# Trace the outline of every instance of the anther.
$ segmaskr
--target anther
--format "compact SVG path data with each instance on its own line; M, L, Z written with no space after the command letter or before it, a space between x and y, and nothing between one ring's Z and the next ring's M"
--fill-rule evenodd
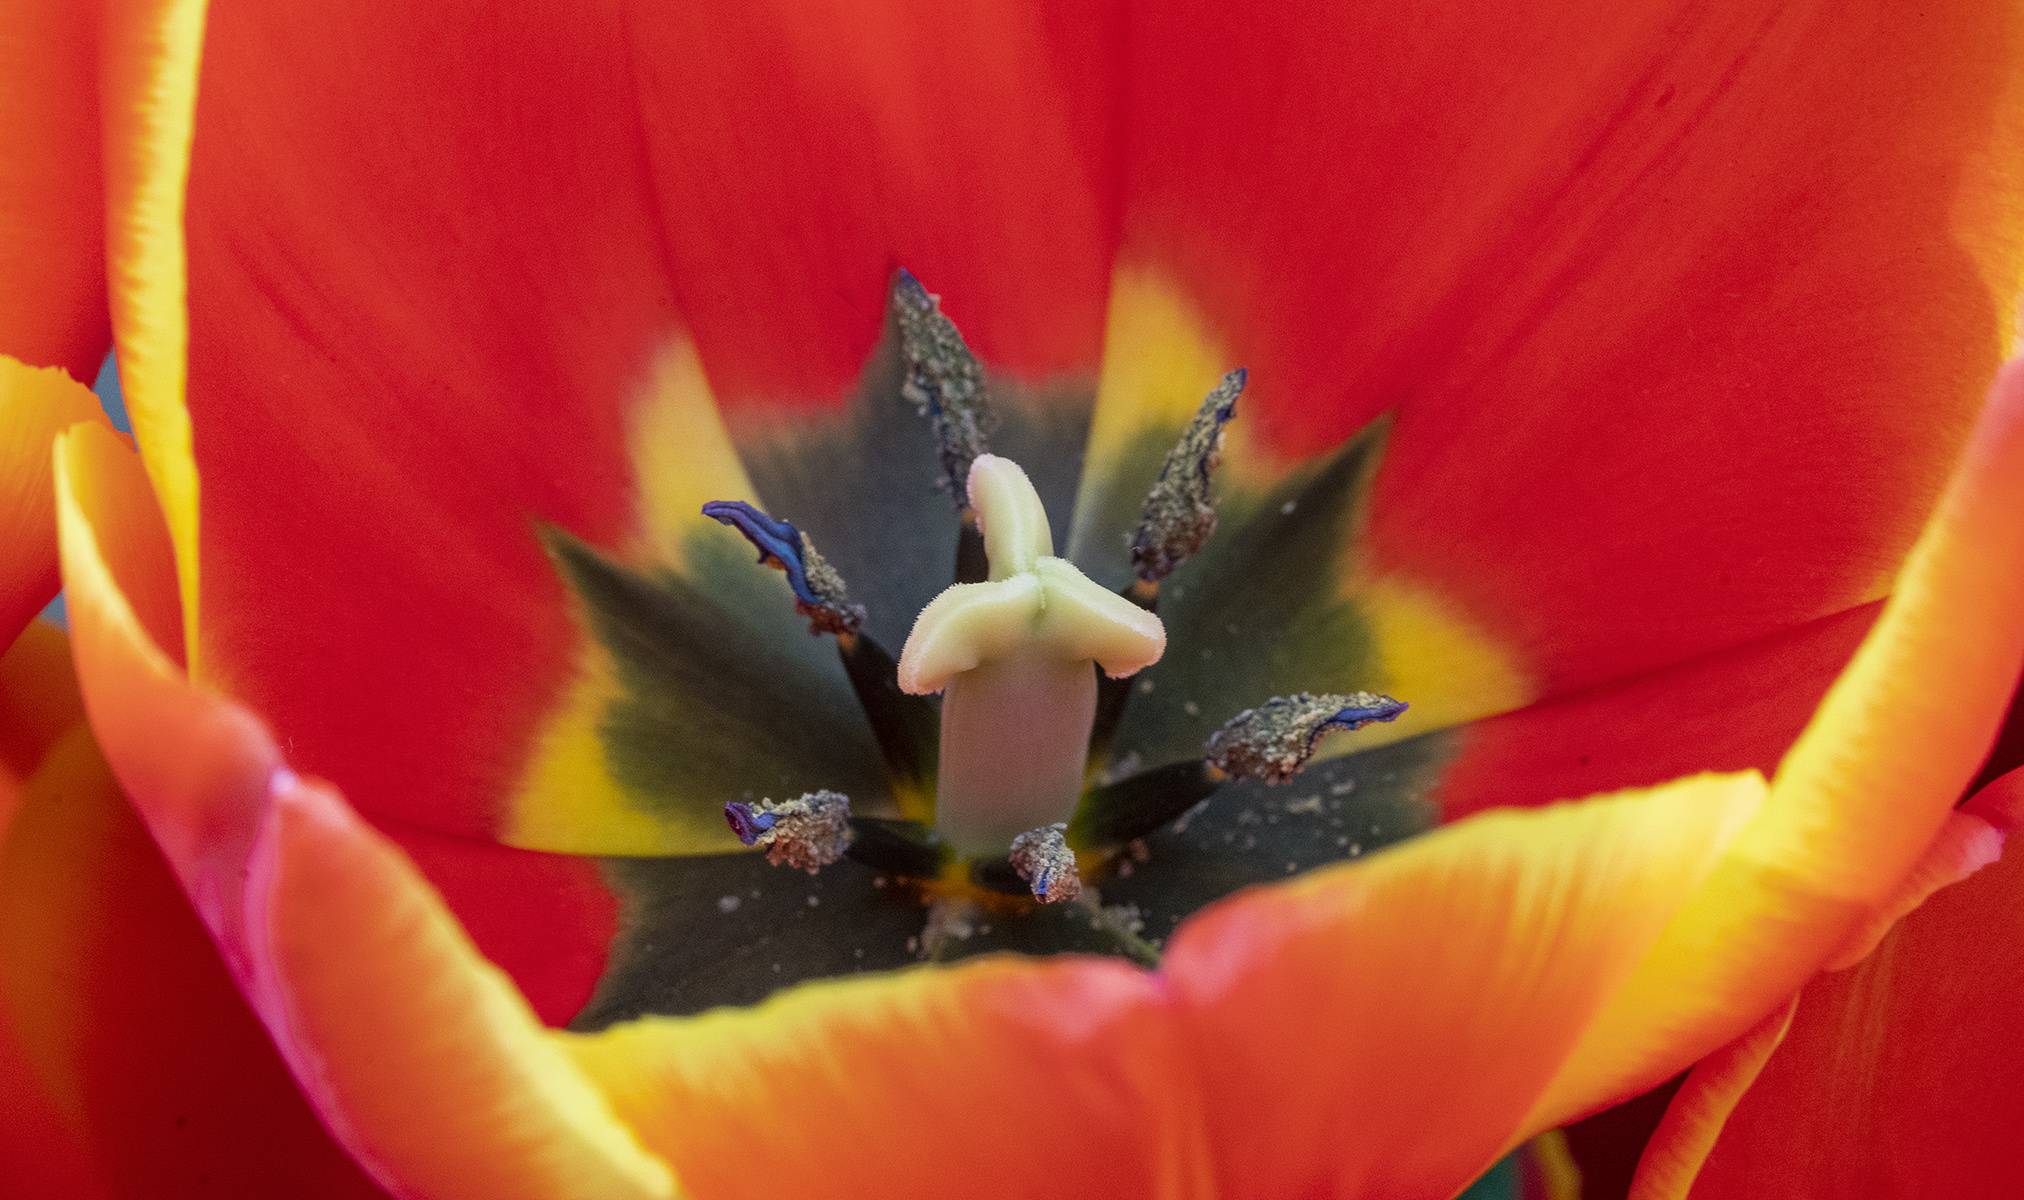
M743 845L765 845L769 863L801 868L812 874L843 856L851 841L848 797L840 793L821 789L787 801L763 800L756 805L733 801L726 804L724 811L728 824Z
M1245 387L1247 372L1242 368L1229 372L1204 401L1176 444L1167 454L1160 475L1145 500L1142 518L1132 538L1130 554L1139 582L1153 587L1200 550L1216 529L1216 512L1210 489L1211 474L1219 460L1224 428L1234 415L1238 398Z
M1030 886L1034 896L1045 904L1076 900L1082 893L1082 883L1076 870L1075 857L1065 840L1066 823L1056 823L1018 835L1012 840L1008 857L1013 867Z
M1312 756L1321 734L1332 728L1352 730L1373 722L1390 722L1406 710L1407 704L1376 693L1357 692L1345 694L1300 694L1274 698L1231 719L1209 739L1205 749L1207 763L1233 778L1259 778L1270 784L1284 783L1298 774Z
M942 465L943 483L959 509L966 507L970 463L989 451L989 436L996 424L989 407L981 365L967 347L953 322L939 311L939 298L929 293L911 273L903 269L894 276L889 302L897 325L906 374L900 391L932 425Z
M1234 417L1237 401L1246 384L1247 372L1241 368L1229 372L1205 399L1173 448L1168 452L1159 475L1144 501L1141 520L1131 537L1130 550L1136 578L1121 595L1148 611L1156 611L1161 581L1200 550L1214 532L1218 521L1209 482L1219 459L1226 424ZM1108 760L1112 741L1132 694L1129 683L1107 678L1099 681L1097 707L1092 725L1087 768L1093 774Z
M701 512L740 532L758 551L760 564L783 570L796 597L796 611L809 618L811 634L831 633L836 636L838 653L894 779L904 813L925 816L931 809L926 794L935 770L937 723L933 708L924 699L902 693L896 685L896 664L888 652L860 628L867 615L864 607L850 602L842 578L816 550L810 538L790 523L773 519L752 505L741 501L715 501L704 504Z
M843 580L814 547L808 536L789 522L774 520L752 505L741 501L712 501L702 506L703 514L737 530L758 550L760 563L784 571L795 595L797 612L810 619L812 633L829 633L841 636L854 635L865 620L865 608L849 602Z

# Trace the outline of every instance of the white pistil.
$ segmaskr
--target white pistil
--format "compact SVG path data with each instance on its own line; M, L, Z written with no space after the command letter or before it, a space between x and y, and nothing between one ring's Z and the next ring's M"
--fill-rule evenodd
M1096 584L1065 560L1055 557L1044 509L1024 472L1009 460L986 454L973 460L968 481L969 500L982 525L990 569L989 582L954 585L923 609L903 650L897 671L900 689L919 695L944 690L935 826L960 851L975 855L1003 854L1018 834L1070 819L1079 800L1096 697L1092 659L1113 677L1124 677L1158 660L1165 646L1165 631L1157 617Z

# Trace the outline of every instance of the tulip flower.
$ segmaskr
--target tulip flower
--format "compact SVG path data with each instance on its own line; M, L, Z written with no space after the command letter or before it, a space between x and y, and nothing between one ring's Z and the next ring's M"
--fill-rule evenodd
M388 9L116 0L96 15L33 2L9 42L6 254L3 403L6 634L41 605L60 557L81 700L67 703L55 634L24 634L0 689L31 717L8 740L0 903L26 914L6 952L7 1168L45 1190L147 1195L172 1160L218 1164L246 1194L551 1197L980 1194L1451 1196L1530 1138L1694 1068L1646 1158L1646 1195L1682 1195L1750 1082L1831 987L1930 892L1991 858L2007 807L1958 810L2024 664L2024 374L1996 371L2016 331L2018 19L2008 6L1691 12L1655 5L1416 8L870 4ZM987 733L1044 725L1048 788L949 834L938 820L998 786L946 715L969 702ZM966 683L888 655L953 578L995 606ZM134 422L133 447L94 419L81 387L110 327ZM1149 644L1163 630L1159 662L1042 615L1054 588ZM966 474L986 452L1022 467L1035 499L994 509ZM121 992L119 947L164 948L158 1013ZM127 1069L166 1029L201 1031L214 1062ZM26 861L131 881L135 902L110 909Z

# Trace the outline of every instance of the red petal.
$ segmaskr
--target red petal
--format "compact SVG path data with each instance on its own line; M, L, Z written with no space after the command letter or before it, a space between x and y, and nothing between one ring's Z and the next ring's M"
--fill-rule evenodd
M1774 770L1873 622L1880 605L1870 604L1734 648L1461 727L1457 757L1443 772L1431 796L1448 820L1491 806L1538 804L1625 787L1642 786L1700 771Z
M1036 375L1094 363L1114 220L1110 211L1114 25L1016 5L957 11L938 5L746 8L435 5L401 9L220 3L211 14L190 193L192 396L204 481L203 649L197 667L269 718L303 768L337 779L364 809L468 836L497 833L535 732L578 666L565 593L532 528L550 521L604 547L625 543L639 523L626 433L686 310L720 392L834 402L857 374L877 333L888 274L904 259L952 294L982 350Z
M0 276L9 282L0 292L0 352L35 366L58 366L77 379L94 379L111 340L105 288L104 203L99 145L98 6L64 0L25 0L10 5L0 39L0 136Z
M63 484L81 522L88 521L95 559L73 552L69 585L82 662L105 664L92 698L92 716L127 784L159 807L157 830L195 893L215 892L217 906L207 914L221 936L236 937L240 872L268 775L282 760L267 730L240 707L218 702L191 703L189 684L157 648L179 630L169 541L137 458L103 423L75 428L59 442ZM614 928L614 903L598 882L594 860L517 851L402 827L396 833L420 857L497 961L517 975L548 1021L562 1023L577 1010L595 982Z
M1806 988L1789 1037L1731 1118L1692 1193L1696 1200L1769 1196L1870 1197L1913 1200L2012 1194L2024 1181L2024 1091L2024 1044L2016 1037L2016 998L2024 988L2024 855L2013 850L2000 862L1936 896L1904 920L1873 954L1852 970L1821 976Z
M57 740L85 717L71 661L69 640L57 626L33 621L0 658L0 771L18 780L30 776Z
M1730 1114L1757 1077L1790 1028L1797 1001L1796 996L1740 1036L1696 1065L1673 1100L1641 1159L1630 1193L1631 1200L1682 1200Z
M890 274L904 265L940 294L979 356L1029 379L1092 370L1098 354L1115 232L1118 85L1123 72L1121 6L1105 0L951 5L925 1L665 5L635 22L641 108L677 294L720 394L733 404L754 400L833 403L858 376L879 333Z
M1937 492L2012 329L2024 247L2016 232L2024 203L2024 125L2005 115L2019 81L2020 10L2000 0L1921 8L1891 3L1534 3L1493 7L1312 2L1273 6L1151 5L1134 25L1124 259L1166 275L1200 306L1233 363L1251 367L1247 422L1278 452L1305 455L1335 443L1386 409L1399 410L1367 530L1373 576L1396 571L1446 591L1538 672L1548 695L1730 645L1877 598Z
M609 946L616 932L617 902L602 883L596 858L532 852L440 834L385 820L377 827L403 849L440 893L482 955L507 973L541 1019L550 1026L563 1026L583 1008L603 971Z
M243 706L189 684L138 617L108 548L152 541L158 560L168 558L166 534L106 497L147 489L136 458L93 426L80 426L58 441L57 487L60 537L86 707L126 788L323 1120L379 1178L427 1195L544 1198L558 1194L666 1196L672 1188L664 1166L640 1151L582 1077L572 1070L503 974L482 960L413 866L325 787L305 783L284 768L270 734ZM137 585L173 580L166 562L129 556Z
M203 670L274 724L300 768L340 780L364 805L472 835L490 832L530 731L569 670L573 638L560 583L535 539L533 521L554 521L598 542L616 542L627 528L623 411L674 319L653 223L624 44L611 20L564 4L476 10L436 4L394 10L221 3L210 13L189 197L191 398L204 491Z
M1929 851L1994 739L2024 658L2024 542L2017 534L2016 514L2024 509L2024 359L2001 372L1965 456L1870 634L1778 769L1769 801L1701 891L1679 911L1653 953L1591 1025L1539 1110L1556 1122L1592 1109L1593 1099L1631 1095L1672 1074L1682 1051L1695 1058L1736 1036L1750 1021L1787 997L1841 950L1867 917L1885 908Z

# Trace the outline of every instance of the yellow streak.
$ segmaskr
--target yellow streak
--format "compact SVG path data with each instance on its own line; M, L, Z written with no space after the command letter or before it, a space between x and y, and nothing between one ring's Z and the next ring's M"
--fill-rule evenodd
M200 678L198 561L199 483L186 398L187 354L187 257L182 234L206 0L113 0L102 21L109 297L123 388L143 461L164 513L174 548L183 608L186 659L194 678Z

